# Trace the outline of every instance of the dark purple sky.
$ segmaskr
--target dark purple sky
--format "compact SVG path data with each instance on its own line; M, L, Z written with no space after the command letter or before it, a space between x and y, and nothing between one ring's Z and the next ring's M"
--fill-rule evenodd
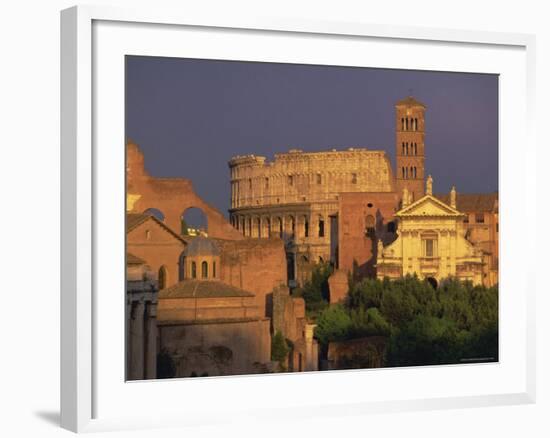
M411 94L427 106L426 119L426 172L434 177L434 192L447 192L454 183L460 193L496 191L498 186L498 76L494 75L263 63L128 56L126 74L126 135L140 146L144 153L146 169L154 176L179 176L191 179L197 194L226 214L230 198L228 161L233 155L252 154L269 156L295 148L312 151L335 148L362 147L387 151L394 165L395 152L394 102Z

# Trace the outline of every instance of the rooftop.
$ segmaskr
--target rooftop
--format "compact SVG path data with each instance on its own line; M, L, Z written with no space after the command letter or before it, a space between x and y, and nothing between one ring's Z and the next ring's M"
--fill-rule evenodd
M493 193L471 194L463 194L457 193L456 204L457 202L457 210L464 212L490 212L497 211L498 207L498 192ZM450 194L437 194L433 196L448 205L450 205Z
M396 102L396 106L410 106L408 107L418 106L423 108L427 107L422 103L417 100L413 97L412 96L408 96L407 98L400 100Z
M200 235L192 238L184 252L184 256L205 256L209 255L218 256L220 255L220 249L215 241L206 237Z
M162 290L159 293L159 298L214 298L237 297L254 297L254 294L219 281L205 280L183 280L175 285Z

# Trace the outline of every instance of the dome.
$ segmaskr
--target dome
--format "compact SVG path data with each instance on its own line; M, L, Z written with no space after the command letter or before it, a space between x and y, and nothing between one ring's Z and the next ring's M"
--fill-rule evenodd
M220 250L216 242L206 237L202 236L194 237L188 245L184 252L184 257L191 256L189 257L198 256L220 256Z

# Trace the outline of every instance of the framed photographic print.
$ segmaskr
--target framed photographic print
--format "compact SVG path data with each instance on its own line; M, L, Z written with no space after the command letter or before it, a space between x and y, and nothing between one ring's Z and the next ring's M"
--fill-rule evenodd
M75 431L202 424L254 417L268 419L286 413L304 416L534 402L534 308L527 253L535 242L515 231L522 226L527 205L535 205L532 126L534 41L533 36L384 26L369 24L227 17L75 6L62 12L62 426Z

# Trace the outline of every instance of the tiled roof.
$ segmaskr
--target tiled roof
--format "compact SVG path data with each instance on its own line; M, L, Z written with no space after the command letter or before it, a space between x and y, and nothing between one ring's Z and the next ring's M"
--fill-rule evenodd
M206 280L183 280L175 285L162 290L158 293L160 298L203 298L226 297L252 297L255 295L251 293L230 285L218 281Z
M424 104L420 102L411 96L408 96L407 98L400 100L396 103L396 106L420 106L424 108L426 108Z
M203 236L198 236L193 238L192 238L190 242L185 250L184 255L187 256L198 256L209 255L220 256L220 250L216 242L213 240Z
M126 254L126 261L127 265L138 265L145 264L145 261L138 257L128 252Z
M457 194L457 210L464 212L490 212L497 211L498 205L498 192L493 193L475 194ZM450 194L436 194L435 197L445 203L450 205Z

